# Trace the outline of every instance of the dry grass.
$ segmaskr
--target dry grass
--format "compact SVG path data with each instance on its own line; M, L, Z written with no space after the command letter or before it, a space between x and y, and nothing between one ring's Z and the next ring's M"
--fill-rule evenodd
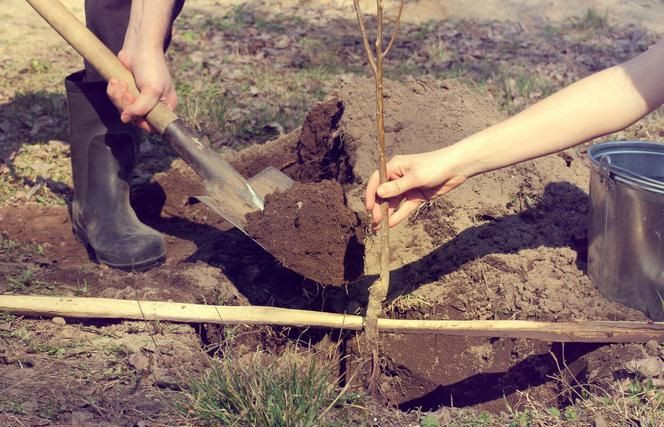
M523 404L523 410L511 413L516 426L560 426L595 425L602 422L607 426L617 426L664 427L664 390L653 387L653 378L646 378L636 375L603 387L596 384L586 384L578 382L568 367L558 363L559 373L551 378L558 383L561 392L559 398L569 402L567 406L558 407L555 402L543 402L533 399L527 391L520 393Z

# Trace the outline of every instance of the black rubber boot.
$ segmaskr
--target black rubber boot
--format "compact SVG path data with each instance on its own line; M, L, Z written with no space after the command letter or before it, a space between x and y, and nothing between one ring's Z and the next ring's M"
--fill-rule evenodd
M129 202L130 180L138 151L140 131L134 125L121 123L118 111L106 94L106 82L84 82L84 72L78 72L67 77L65 81L69 111L72 168L75 194L72 206L72 221L74 232L94 253L97 261L115 268L126 270L144 270L163 261L166 253L164 240L160 233L140 222Z

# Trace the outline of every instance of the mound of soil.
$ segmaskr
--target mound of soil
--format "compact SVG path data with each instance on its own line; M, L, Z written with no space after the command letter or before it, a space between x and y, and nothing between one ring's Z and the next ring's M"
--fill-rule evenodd
M325 180L317 183L297 183L291 188L284 192L267 195L265 202L265 210L248 214L247 233L278 258L283 265L321 284L341 285L359 277L363 271L364 255L363 237L360 232L360 222L357 214L346 206L343 190L336 181Z
M410 79L403 83L386 80L384 85L386 148L388 158L397 154L409 154L427 151L449 145L500 120L502 116L490 99L480 96L458 82L453 80L440 81L431 79L416 80ZM356 184L364 183L376 167L375 87L371 78L349 80L339 89L339 95L344 107L344 112L339 122L339 137L344 143L345 150L349 158Z
M584 154L571 150L566 152L475 177L448 195L423 207L410 222L392 230L394 282L391 292L393 298L408 293L430 300L454 301L459 313L456 318L513 318L546 320L579 319L628 319L643 318L637 312L607 301L598 294L584 271L587 242L587 190L589 173ZM265 144L265 151L295 150L296 160L286 171L291 177L314 181L335 178L344 185L349 205L360 213L363 209L364 184L376 163L374 87L370 78L357 78L346 81L334 96L314 107L300 130L297 142L291 137ZM504 118L488 97L475 93L456 81L411 80L404 83L385 81L386 147L389 155L429 151L451 144ZM369 275L377 272L373 243L369 241L366 270ZM251 165L255 171L273 164Z

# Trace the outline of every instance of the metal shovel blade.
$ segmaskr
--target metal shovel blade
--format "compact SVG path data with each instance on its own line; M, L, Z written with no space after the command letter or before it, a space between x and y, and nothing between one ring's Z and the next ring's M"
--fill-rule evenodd
M279 170L273 167L268 167L248 180L249 184L263 201L267 195L277 192L282 192L292 187L294 183L292 179Z
M167 127L162 135L182 158L187 162L202 179L205 185L206 195L194 197L246 234L246 217L248 213L262 210L264 198L267 194L288 189L293 185L293 180L277 169L272 167L267 168L249 180L245 179L240 173L208 144L202 141L185 126L181 119L177 119Z
M203 203L214 212L226 219L233 225L247 235L246 228L247 223L246 216L248 213L262 210L264 198L268 195L277 192L281 192L290 188L295 183L292 179L274 167L268 167L247 181L247 184L257 196L260 200L260 204L255 204L247 203L246 199L239 197L237 191L232 191L228 186L223 183L212 181L206 182L206 190L207 194L203 196L196 196L195 198Z

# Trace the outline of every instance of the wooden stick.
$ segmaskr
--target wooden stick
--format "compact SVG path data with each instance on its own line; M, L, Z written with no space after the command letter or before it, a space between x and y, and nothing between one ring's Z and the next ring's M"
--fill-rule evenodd
M363 321L361 316L259 306L220 306L166 302L126 300L98 298L8 295L0 295L0 311L21 315L51 317L123 319L174 321L172 322L289 326L362 330ZM410 320L378 318L378 329L383 332L431 334L484 337L525 338L544 341L567 342L637 343L653 340L664 343L664 323L593 321L565 322L547 322L516 320Z

